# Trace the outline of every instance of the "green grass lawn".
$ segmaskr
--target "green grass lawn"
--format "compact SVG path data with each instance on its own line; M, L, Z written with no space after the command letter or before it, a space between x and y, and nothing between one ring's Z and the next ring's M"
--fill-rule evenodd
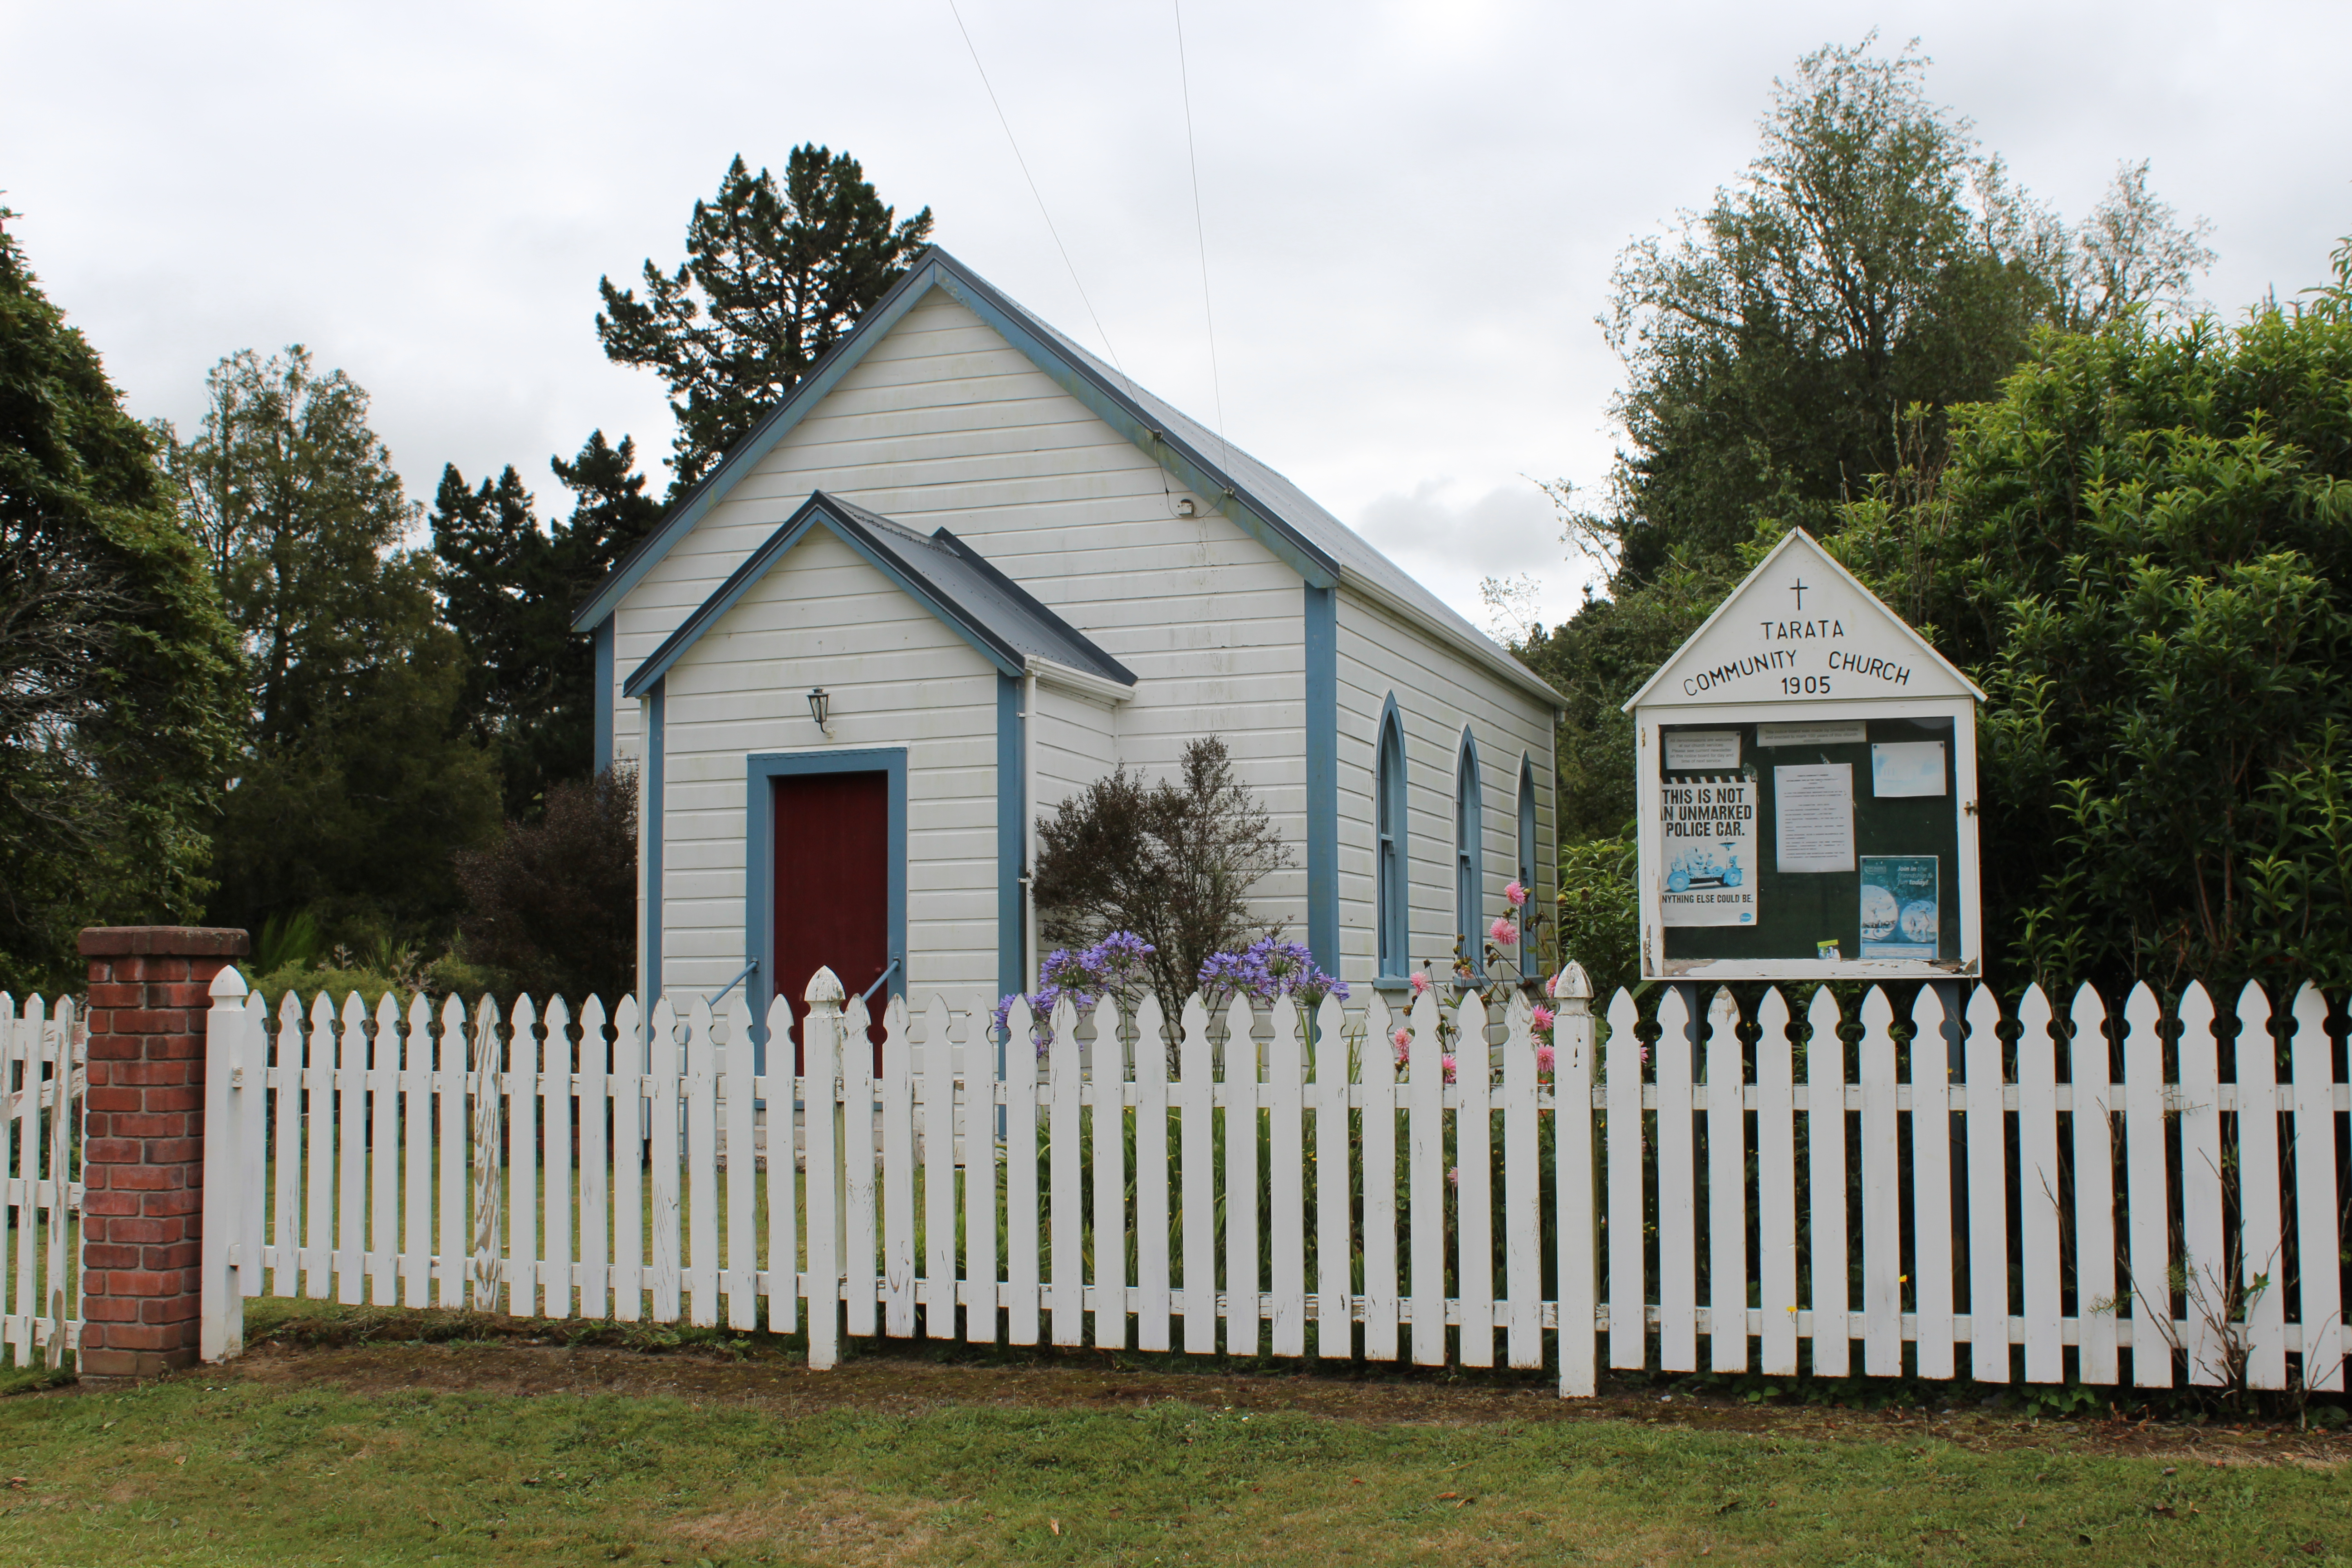
M1723 1413L1745 1430L1673 1423L1621 1400L1606 1418L1565 1418L1556 1401L1503 1392L1455 1405L1483 1418L1368 1418L1250 1406L1252 1389L1359 1392L1384 1386L1299 1379L1146 1378L1126 1408L1053 1392L1080 1373L868 1362L840 1374L813 1374L782 1356L732 1365L629 1353L413 1345L269 1357L129 1390L29 1394L0 1403L0 1563L2352 1563L2352 1489L2332 1438L2249 1462L2188 1433L2136 1454L2053 1424L1959 1426L1958 1442L1900 1420ZM514 1393L499 1379L520 1367L534 1392ZM1089 1389L1118 1386L1098 1362ZM680 1394L644 1392L674 1375ZM1173 1381L1192 1397L1154 1397ZM630 1392L595 1391L617 1374Z

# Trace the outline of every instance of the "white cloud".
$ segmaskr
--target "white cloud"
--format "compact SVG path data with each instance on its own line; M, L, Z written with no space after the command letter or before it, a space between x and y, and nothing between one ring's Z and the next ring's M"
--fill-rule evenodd
M1793 0L1783 5L1658 6L1190 0L1184 9L1217 353L1212 386L1172 27L1166 8L962 0L963 14L1087 291L1128 370L1171 399L1224 432L1370 530L1476 620L1478 575L1526 569L1546 578L1552 616L1573 609L1579 577L1528 476L1597 485L1610 462L1606 405L1621 372L1596 329L1616 251L1737 177L1775 77L1824 40L1919 36L1935 60L1928 90L1968 113L2032 189L2080 214L2123 158L2150 157L2162 197L2215 220L2220 263L2202 291L2226 310L2320 280L2334 239L2352 227L2352 100L2334 79L2352 47L2352 7L2314 0L2048 5L2039 0ZM226 353L302 342L373 394L377 424L414 490L427 495L444 460L478 478L511 460L551 500L545 462L600 426L659 459L670 436L660 386L604 362L592 330L597 277L677 260L686 216L735 153L774 166L802 140L851 151L901 211L932 205L941 240L1009 292L1091 345L1097 337L941 0L882 0L855 7L714 0L648 9L606 2L341 6L243 0L170 8L0 1L0 194L45 285L98 345L137 412L194 420L206 368Z
M1482 578L1533 577L1541 589L1538 602L1548 622L1572 614L1589 573L1581 563L1570 561L1551 501L1531 479L1520 479L1479 492L1450 480L1430 480L1373 499L1350 520L1363 537L1475 624L1485 628L1490 617L1479 593Z

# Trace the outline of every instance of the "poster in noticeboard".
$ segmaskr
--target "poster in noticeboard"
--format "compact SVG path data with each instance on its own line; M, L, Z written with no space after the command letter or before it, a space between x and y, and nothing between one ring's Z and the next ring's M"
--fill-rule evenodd
M1861 858L1859 935L1862 957L1872 960L1900 959L1935 960L1938 954L1939 914L1939 860L1936 856L1865 856Z
M1755 926L1759 910L1756 872L1756 780L1741 775L1721 775L1669 779L1661 785L1661 815L1665 835L1664 867L1660 896L1663 922L1672 927Z

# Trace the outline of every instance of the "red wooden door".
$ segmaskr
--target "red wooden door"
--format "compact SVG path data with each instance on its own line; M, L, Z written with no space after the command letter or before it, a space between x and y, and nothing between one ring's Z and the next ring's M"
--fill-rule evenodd
M881 771L787 775L774 779L773 986L789 1000L793 1016L796 1068L809 980L820 966L830 966L851 995L861 994L880 978L890 961L888 919L888 775ZM881 995L873 1000L877 1040Z

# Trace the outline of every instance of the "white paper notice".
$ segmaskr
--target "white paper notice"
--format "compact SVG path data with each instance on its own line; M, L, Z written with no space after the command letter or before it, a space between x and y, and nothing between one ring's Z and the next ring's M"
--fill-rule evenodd
M1774 770L1777 868L1781 873L1846 872L1855 870L1855 839L1852 764L1836 763L1804 766L1778 766Z
M1762 747L1810 747L1864 743L1866 738L1865 721L1836 721L1762 723L1758 724L1758 746Z
M1664 737L1666 768L1673 771L1699 770L1733 773L1740 767L1740 735L1737 730L1717 731L1668 731Z
M1872 746L1873 787L1874 795L1881 798L1941 796L1947 793L1943 742L1939 742L1876 743Z

